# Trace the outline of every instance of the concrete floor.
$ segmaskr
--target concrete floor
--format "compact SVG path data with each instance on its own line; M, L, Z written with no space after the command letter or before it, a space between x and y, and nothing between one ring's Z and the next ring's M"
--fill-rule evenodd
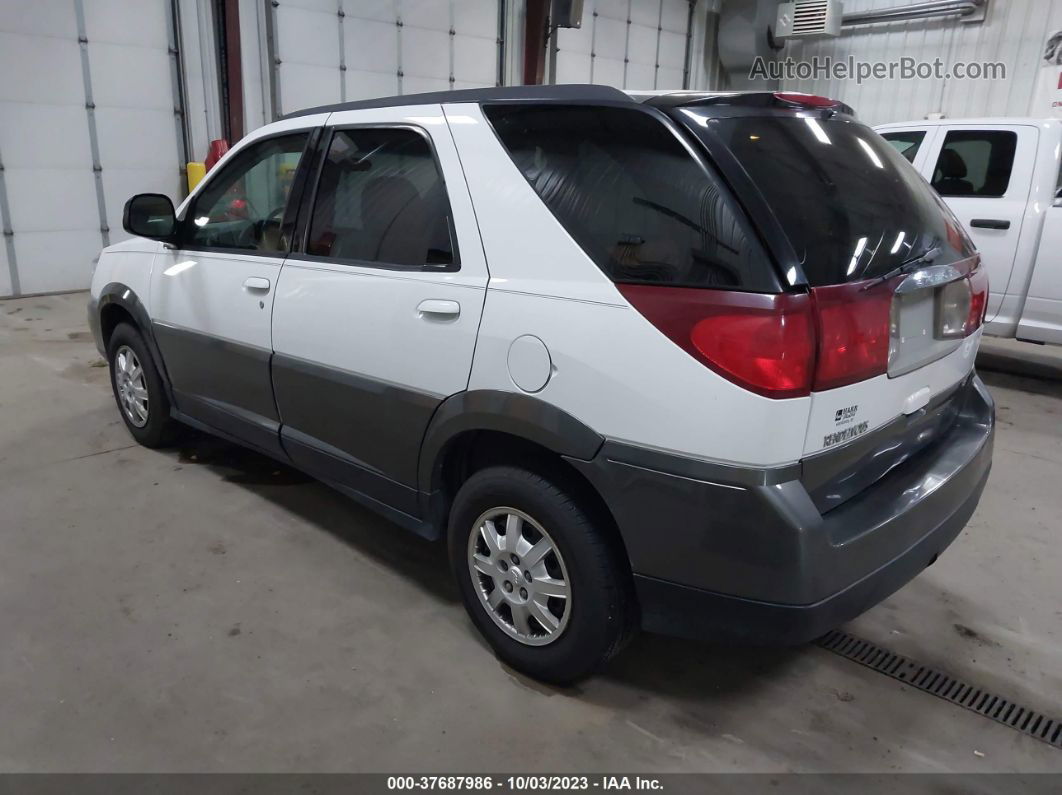
M0 770L9 771L846 771L1062 771L1062 752L814 647L786 650L726 649L643 635L603 673L573 690L557 690L528 681L500 664L474 633L450 584L441 547L422 542L288 468L223 442L193 434L178 448L159 452L135 446L119 420L103 366L85 328L85 294L0 301ZM984 373L1000 407L995 466L987 491L969 527L941 560L892 598L853 623L848 630L1062 718L1062 357L1050 349L991 344L990 364L1040 376Z

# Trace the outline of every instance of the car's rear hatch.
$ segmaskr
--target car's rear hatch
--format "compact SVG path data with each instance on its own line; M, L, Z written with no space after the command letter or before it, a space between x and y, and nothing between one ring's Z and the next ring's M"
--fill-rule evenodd
M774 253L792 290L810 292L816 324L816 361L804 455L804 482L821 512L836 507L946 436L961 403L962 388L972 371L988 287L977 254L960 225L920 175L870 128L855 120L846 106L820 98L786 93L653 101L700 140L729 181Z

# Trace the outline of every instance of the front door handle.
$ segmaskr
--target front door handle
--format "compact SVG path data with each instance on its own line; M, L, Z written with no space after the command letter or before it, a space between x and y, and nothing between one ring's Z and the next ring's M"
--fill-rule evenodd
M268 279L261 277L248 277L243 284L244 288L253 291L260 291L264 292L270 290L270 282Z
M458 302L450 300L428 299L419 303L416 310L420 316L447 317L457 317L460 313L460 306Z
M970 223L971 227L999 230L1006 230L1010 228L1011 224L1010 220L990 219L973 219Z

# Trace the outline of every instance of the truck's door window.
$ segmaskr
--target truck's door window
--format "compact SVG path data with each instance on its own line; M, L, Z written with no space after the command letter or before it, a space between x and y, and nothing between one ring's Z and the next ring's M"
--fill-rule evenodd
M882 137L902 155L910 162L913 162L919 150L925 136L925 131L905 131L901 132L890 132L882 133Z
M940 195L950 197L1002 197L1006 193L1012 171L1017 143L1016 132L1000 130L951 130L947 134L933 173L932 185Z
M286 253L288 241L282 240L280 230L289 192L309 134L304 132L269 139L249 146L237 155L205 188L197 198L186 219L185 243L197 247L248 250L266 254Z
M444 183L429 144L423 134L410 129L361 128L335 131L321 173L310 226L307 254L354 262L417 268L429 267L452 269L457 263L451 232L451 212Z

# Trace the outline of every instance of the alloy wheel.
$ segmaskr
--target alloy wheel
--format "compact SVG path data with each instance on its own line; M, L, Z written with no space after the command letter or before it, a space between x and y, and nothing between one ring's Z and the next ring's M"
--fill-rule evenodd
M565 630L571 611L571 588L566 566L557 545L542 526L526 513L510 507L497 507L485 512L476 520L470 533L467 552L468 568L481 603L497 626L512 638L526 645L542 646L556 641Z
M115 382L120 404L127 419L137 428L142 428L147 424L149 407L148 393L143 369L136 355L129 346L123 345L117 350L114 362Z

